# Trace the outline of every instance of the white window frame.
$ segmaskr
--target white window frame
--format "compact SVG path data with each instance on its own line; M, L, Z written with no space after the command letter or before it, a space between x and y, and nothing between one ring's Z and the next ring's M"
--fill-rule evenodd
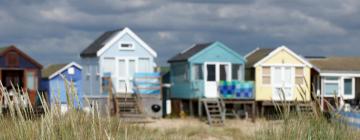
M192 77L191 75L192 78L191 79L195 81L200 81L204 79L204 71L203 67L204 69L203 65L205 64L195 63L190 65L192 65L192 69L191 67L192 71L191 69L192 73ZM202 79L197 79L195 76L197 72L196 70L195 72L195 69L196 65L200 66L198 67L202 69L202 74L201 72L199 76L198 74L199 77L201 74L202 77Z
M119 50L135 50L134 43L132 42L126 42L122 41L124 42L119 42L119 44L118 45L120 46L118 46ZM123 48L122 45L124 44L128 44L132 45L128 48Z
M355 83L356 81L354 77L342 77L341 79L342 87L341 89L343 97L345 98L343 99L354 99L355 97ZM352 81L352 90L351 95L345 95L345 84L344 80L346 79L351 79Z
M261 66L260 73L261 71L261 78L260 76L261 81L261 85L264 86L271 86L273 82L272 81L272 70L273 72L272 66ZM263 79L264 81L263 76L264 78L263 68L265 67L269 67L270 73L271 74L267 75L264 76L268 76L270 79L270 83L268 84L264 84L264 83Z
M208 73L207 68L206 66L210 64L211 65L215 65L215 70L216 68L215 72L218 71L219 71L219 75L218 73L215 73L215 82L220 82L220 65L227 65L229 66L228 75L227 73L227 78L228 80L226 81L232 81L232 63L224 62L205 62L203 65L203 81L205 82L209 82L207 81L208 79L207 75Z
M338 84L338 88L337 95L335 96L340 97L341 95L341 91L342 93L341 88L341 83L342 85L341 80L342 78L341 77L333 76L326 76L328 77L324 77L323 80L323 87L324 85L323 90L323 96L326 97L334 97L334 95L327 95L326 92L326 84ZM339 79L337 80L326 80L328 79L325 79L329 77L335 77Z

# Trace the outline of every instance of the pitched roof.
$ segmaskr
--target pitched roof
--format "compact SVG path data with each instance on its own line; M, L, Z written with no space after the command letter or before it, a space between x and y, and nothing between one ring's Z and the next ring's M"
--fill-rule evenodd
M113 31L108 31L104 33L93 42L86 48L81 52L80 56L83 57L92 57L96 56L98 51L102 48L104 47L105 43L113 37L119 32L123 30L125 28L120 28L122 29L111 30Z
M67 65L68 64L53 64L51 65L50 65L45 68L41 71L42 73L42 78L48 78L54 73L58 71Z
M78 64L75 62L70 62L72 63L62 64L53 64L48 66L42 70L42 78L46 78L50 79L57 75L61 73L68 68L72 66L74 66L80 69L82 69L82 67Z
M248 54L246 57L247 61L246 66L246 68L250 68L254 66L253 65L271 53L274 49L275 48L258 48Z
M355 72L360 72L360 57L328 57L324 58L320 58L314 59L310 58L308 59L310 63L314 65L316 68L320 70L320 72L343 72L352 72L357 71Z
M12 45L11 46L3 47L0 48L0 56L2 56L8 52L9 51L14 51L16 52L23 57L32 63L36 66L41 69L43 66L38 62L34 59L16 47L17 46Z
M212 42L208 43L206 43L196 44L180 53L176 55L169 60L168 61L169 63L176 62L186 61L193 56L206 48L212 44L214 43Z

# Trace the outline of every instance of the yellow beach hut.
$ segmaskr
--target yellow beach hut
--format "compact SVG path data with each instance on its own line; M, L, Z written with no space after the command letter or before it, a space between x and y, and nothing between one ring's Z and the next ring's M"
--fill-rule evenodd
M281 46L275 49L257 49L245 56L248 61L246 69L247 74L247 78L255 80L256 90L255 96L255 100L264 104L264 102L283 101L310 101L311 99L310 87L311 83L311 71L312 65L308 61L285 46ZM302 92L303 89L306 92Z

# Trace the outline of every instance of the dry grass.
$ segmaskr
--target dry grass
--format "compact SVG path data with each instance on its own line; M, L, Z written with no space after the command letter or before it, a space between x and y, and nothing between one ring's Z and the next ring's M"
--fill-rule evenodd
M300 114L293 115L289 112L283 116L282 120L268 121L270 120L259 119L254 123L244 120L226 120L224 127L209 127L206 123L193 118L179 119L164 119L156 120L152 123L142 124L128 124L123 122L118 118L99 114L96 108L96 103L93 110L89 113L78 111L70 104L69 106L70 110L65 114L61 114L59 106L55 105L50 109L44 99L42 100L42 106L45 110L45 114L41 116L36 116L31 106L16 104L9 104L9 115L0 115L0 139L31 140L56 140L60 139L73 140L101 140L106 139L110 140L115 139L143 140L176 139L180 140L187 139L192 139L196 140L201 139L217 140L250 139L270 140L277 139L282 140L297 139L301 140L306 139L327 139L331 140L344 139L358 139L360 135L359 131L341 124L334 122L330 122L321 116L317 117L305 114ZM77 98L70 97L77 94L69 87L67 95L69 100ZM4 88L0 88L5 99L10 99L9 94ZM20 89L15 96L20 96Z

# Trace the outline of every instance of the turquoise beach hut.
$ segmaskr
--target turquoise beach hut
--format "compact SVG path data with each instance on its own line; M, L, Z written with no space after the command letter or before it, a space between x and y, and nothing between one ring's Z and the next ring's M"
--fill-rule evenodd
M247 85L243 83L245 74L244 74L246 59L242 56L221 42L216 41L211 43L197 44L189 48L178 54L169 60L171 72L170 78L171 80L171 93L170 97L174 103L180 103L181 110L187 110L183 108L189 108L189 112L194 112L193 103L197 102L199 106L198 110L201 109L200 99L227 97L236 98L242 96L248 96L244 94L236 94L235 88L240 86L245 88ZM253 96L249 93L248 97Z

